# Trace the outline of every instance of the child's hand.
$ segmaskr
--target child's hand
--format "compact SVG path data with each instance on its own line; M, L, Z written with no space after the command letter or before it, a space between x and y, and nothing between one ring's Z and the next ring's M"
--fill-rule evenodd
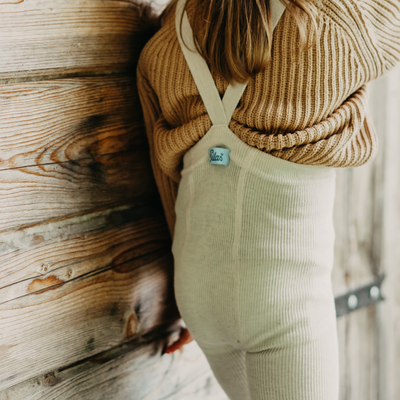
M177 341L174 342L174 343L167 347L165 353L169 354L177 350L181 349L184 345L193 341L193 338L187 328L181 328L180 335Z

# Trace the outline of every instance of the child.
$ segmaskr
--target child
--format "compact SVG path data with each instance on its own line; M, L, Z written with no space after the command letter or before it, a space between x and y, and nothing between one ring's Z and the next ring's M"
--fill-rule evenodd
M400 60L400 6L397 0L277 0L173 0L164 13L162 27L143 49L138 66L138 85L150 146L152 165L173 240L172 250L175 263L175 292L178 308L190 332L206 356L219 383L231 400L338 400L338 355L335 310L330 278L334 248L333 207L335 188L335 167L360 166L373 159L377 149L376 136L368 114L365 83L387 72Z

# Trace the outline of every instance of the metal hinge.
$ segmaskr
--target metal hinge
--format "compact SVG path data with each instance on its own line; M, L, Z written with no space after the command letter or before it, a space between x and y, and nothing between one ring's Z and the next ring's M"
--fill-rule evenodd
M348 292L343 295L335 297L336 317L340 317L364 307L372 305L384 300L381 293L381 285L385 275L383 274L377 280L370 284L358 288Z

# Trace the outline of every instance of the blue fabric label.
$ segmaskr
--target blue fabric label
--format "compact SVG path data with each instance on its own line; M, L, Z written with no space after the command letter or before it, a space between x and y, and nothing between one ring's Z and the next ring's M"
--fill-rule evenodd
M228 166L229 164L229 154L231 150L224 148L218 147L214 147L209 149L210 159L210 164L213 165L221 165Z

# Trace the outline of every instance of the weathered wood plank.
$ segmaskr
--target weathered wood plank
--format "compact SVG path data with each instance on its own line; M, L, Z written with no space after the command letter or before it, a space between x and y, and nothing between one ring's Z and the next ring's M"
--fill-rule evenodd
M332 278L335 296L369 282L373 279L373 261L371 257L374 235L374 192L375 188L373 176L376 166L374 162L361 167L337 170L337 183L334 216L335 234L335 258Z
M162 399L181 400L227 400L226 396L216 381L209 368L205 357L195 342L185 346L184 351L160 357L160 352L163 345L163 340L139 346L132 342L71 366L53 371L47 373L0 392L0 400L49 400L78 398L82 400L158 400Z
M176 320L178 316L173 295L172 285L171 254L168 247L149 256L145 254L139 257L128 255L117 264L74 278L64 282L57 277L58 270L51 272L45 277L36 281L33 292L4 303L0 307L1 328L0 333L0 390L4 389L43 373L78 361L116 346L133 337L154 330L156 327ZM49 286L46 280L53 279Z
M334 293L338 295L374 280L372 250L374 237L374 182L373 175L376 164L372 164L352 169L338 171L337 189L335 207L335 227L336 231L335 252L335 263L332 274ZM376 315L374 307L370 307L345 316L338 319L338 327L340 367L340 400L376 400L376 395L378 384L378 374L375 364L378 356L376 342Z
M338 324L340 335L342 339L340 347L341 368L340 391L340 399L353 400L378 400L378 372L377 355L378 357L377 342L376 309L374 306L370 306L346 317L339 320Z
M335 245L335 260L332 275L333 287L335 295L339 295L368 283L372 281L378 272L376 268L376 263L379 258L380 231L378 224L383 223L377 214L382 210L382 198L378 192L382 182L377 178L381 170L382 152L374 161L361 167L337 170L337 183L334 220L336 236ZM376 317L375 307L370 307L338 319L338 328L340 359L340 400L377 399L378 383L378 370L376 366L378 358L377 342Z
M142 120L142 113L139 101L134 77L124 76L67 79L0 86L0 170L28 166L83 159L94 159L96 156L137 149L141 147L146 151L147 141Z
M0 242L0 304L31 293L37 293L49 287L53 287L83 276L121 265L127 261L137 259L139 263L148 262L169 251L171 242L165 223L161 208L149 205L145 205L140 208L127 206L96 213L36 226L1 235Z
M342 221L337 221L337 262L333 271L334 287L342 292L360 285L370 278L385 272L386 278L382 286L385 301L374 307L359 311L338 320L338 328L340 343L341 375L340 400L392 400L399 397L400 387L397 377L400 366L400 331L397 327L400 316L400 304L399 295L400 275L398 266L400 259L398 241L400 237L400 193L399 189L400 171L398 152L400 148L400 122L397 110L400 103L400 69L386 77L373 83L370 100L372 114L380 141L380 148L377 158L369 169L364 167L342 172L338 187L337 216Z
M58 73L63 74L90 71L116 71L132 67L137 61L139 52L146 41L149 25L139 18L140 9L135 0L38 0L10 1L0 1L0 71L0 79L11 79L15 77L52 74Z
M382 220L383 224L382 235L382 248L381 261L377 266L379 272L385 272L387 277L383 283L382 289L385 300L377 309L377 320L379 335L379 400L391 400L400 398L400 382L399 378L400 364L400 250L399 242L400 236L400 161L399 153L400 149L400 68L398 68L373 85L374 92L373 103L375 112L374 116L378 124L384 127L385 139L382 143L384 158L382 175L385 179L381 191L381 195L384 200L384 204Z
M55 164L48 164L0 171L0 231L37 224L50 219L70 216L76 213L92 212L98 210L121 205L140 203L157 196L157 191L154 181L147 151L142 147L133 152L114 154L94 157L94 159L81 160Z

